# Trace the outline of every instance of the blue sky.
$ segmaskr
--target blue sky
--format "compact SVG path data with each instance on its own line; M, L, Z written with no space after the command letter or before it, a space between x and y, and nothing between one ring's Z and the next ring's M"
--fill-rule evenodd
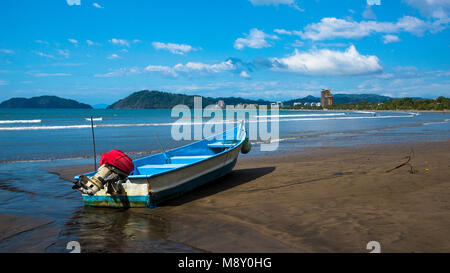
M450 96L450 0L313 0L309 1L281 0L178 1L50 0L46 1L4 0L0 13L0 101L14 97L28 97L42 95L56 95L92 104L113 102L135 91L146 89L209 96L235 96L276 100L296 98L311 95L319 96L320 88L330 88L335 93L371 93L396 97L408 96L433 98L441 95Z

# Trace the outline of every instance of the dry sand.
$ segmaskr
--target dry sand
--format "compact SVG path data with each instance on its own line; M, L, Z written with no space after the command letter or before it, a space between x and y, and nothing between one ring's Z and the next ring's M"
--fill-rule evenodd
M382 252L450 252L450 141L438 143L415 143L372 145L365 147L345 147L313 148L305 152L281 156L249 157L242 156L232 173L195 191L155 209L129 209L124 214L157 219L169 227L164 233L165 239L197 250L209 252L368 252L366 246L369 241L379 241ZM74 174L91 170L91 166L73 166L57 170L62 178L71 179ZM404 157L410 154L411 148L415 151L411 163L416 173L412 174L408 165L389 172L385 172L405 161ZM127 235L140 234L144 231L126 229ZM130 248L122 247L121 251L137 251L128 241ZM3 224L5 216L0 215Z

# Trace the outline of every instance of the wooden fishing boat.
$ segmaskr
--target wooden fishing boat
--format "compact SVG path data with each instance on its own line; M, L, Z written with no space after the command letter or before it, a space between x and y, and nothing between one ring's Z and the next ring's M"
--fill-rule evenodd
M84 205L104 207L146 207L151 208L156 207L159 203L178 196L195 188L223 176L231 171L235 165L240 151L245 153L251 150L243 122L230 130L188 145L164 152L134 160L134 169L125 180L120 180L116 183L109 183L102 189L93 195L82 194ZM92 177L97 172L84 174L88 177ZM75 176L76 181L81 176Z

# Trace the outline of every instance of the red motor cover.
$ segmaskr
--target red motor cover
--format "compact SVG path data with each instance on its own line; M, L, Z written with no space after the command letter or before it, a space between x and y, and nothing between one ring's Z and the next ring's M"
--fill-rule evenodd
M111 165L115 167L128 174L130 174L134 169L134 165L131 159L125 154L122 151L118 150L112 150L108 152L103 154L100 160L100 165L107 164Z

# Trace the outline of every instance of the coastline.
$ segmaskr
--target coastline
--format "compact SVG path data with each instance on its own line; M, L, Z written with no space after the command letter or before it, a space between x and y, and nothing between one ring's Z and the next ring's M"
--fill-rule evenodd
M280 111L342 111L346 112L363 111L382 112L403 112L422 113L450 113L450 110L413 110L409 109L401 110L383 110L363 109L359 110L343 109L280 109Z
M202 252L367 252L366 243L373 240L380 242L382 252L450 252L450 239L446 234L450 227L450 202L448 198L450 191L450 154L450 140L442 142L418 143L398 143L335 147L308 148L304 151L272 156L262 155L257 157L241 156L233 172L228 175L155 209L127 209L127 219L121 228L128 233L138 233L144 230L127 229L127 223L135 218L156 219L161 222L155 225L171 226L161 239L184 245ZM52 171L67 179L78 173L92 169L92 165L66 166ZM145 237L140 244L129 241L109 251L137 252L143 251L142 244L149 243ZM102 240L108 240L106 235L96 234L98 238L83 242L86 251L93 252L101 251ZM412 148L413 156L410 162L416 172L411 175L409 166L401 167L390 172L385 172L403 162L410 153Z

